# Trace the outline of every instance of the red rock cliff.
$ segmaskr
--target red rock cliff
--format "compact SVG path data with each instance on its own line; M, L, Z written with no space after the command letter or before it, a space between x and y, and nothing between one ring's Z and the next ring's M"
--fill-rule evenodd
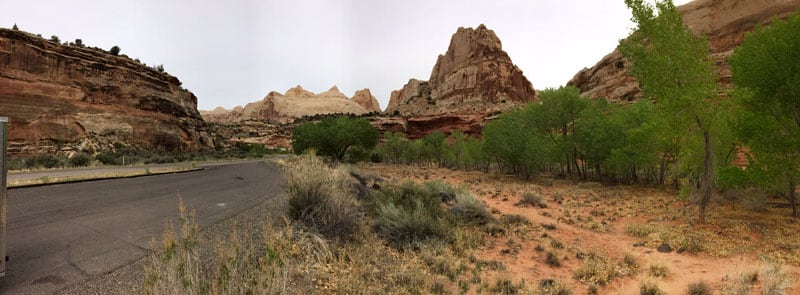
M372 123L381 130L403 131L411 138L418 138L434 131L448 132L457 129L474 134L479 134L488 117L536 99L536 93L532 85L519 68L514 65L506 52L502 50L501 42L494 32L479 24L477 28L460 28L453 35L446 54L439 56L428 81L412 79L399 90L393 91L383 118L375 118ZM385 116L397 116L403 118L386 118Z
M678 7L688 27L697 34L705 34L708 38L713 50L713 55L717 62L717 69L718 79L723 88L728 88L731 84L731 71L726 59L733 53L734 48L742 42L746 33L752 31L758 23L767 24L775 17L781 18L797 11L800 6L800 0L697 0ZM577 86L583 95L593 98L605 97L612 101L631 101L641 97L641 91L637 81L625 73L628 63L617 50L602 58L597 64L590 68L586 68L577 73L567 84Z
M205 125L197 110L197 98L189 91L181 87L181 82L175 77L148 67L123 56L116 56L99 49L61 45L21 31L0 29L0 116L6 116L10 118L9 145L11 154L28 154L54 151L59 147L64 150L91 149L102 149L110 143L118 142L155 150L197 150L212 144L205 133L201 131Z

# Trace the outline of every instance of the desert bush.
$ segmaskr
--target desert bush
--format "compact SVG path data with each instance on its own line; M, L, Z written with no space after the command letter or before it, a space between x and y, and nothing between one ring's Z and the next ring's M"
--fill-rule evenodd
M605 259L597 255L590 255L584 262L579 269L576 270L573 274L574 278L580 281L603 286L609 283L609 282L620 274L616 265L612 264Z
M42 154L34 156L25 159L25 165L29 168L46 168L48 169L57 167L62 166L60 159L54 155L50 154Z
M496 279L495 283L491 286L489 290L494 293L499 294L520 294L524 292L527 288L526 284L525 284L524 280L520 281L518 284L514 284L510 278L501 277L501 278Z
M690 232L683 235L684 236L677 241L677 246L681 249L685 250L687 252L691 253L695 253L702 252L705 248L705 242L702 236L694 232Z
M345 240L349 240L359 229L357 202L352 191L352 186L348 184L349 174L339 169L334 170L328 167L320 158L311 154L299 157L296 162L285 167L286 175L286 187L289 194L288 207L288 214L290 218L299 221L329 238Z
M786 289L794 284L795 280L791 275L784 272L783 271L780 265L774 264L764 268L761 272L762 284L762 295L780 295L785 294Z
M643 238L648 236L656 230L652 225L648 224L628 223L625 227L625 232L630 236L639 238Z
M667 293L660 288L657 283L649 280L645 280L640 282L640 294L643 295L666 295Z
M527 205L536 206L540 208L547 208L546 202L544 197L533 192L527 191L521 197L518 203L515 204L518 206L523 206Z
M545 260L546 264L551 265L549 266L557 267L561 266L560 259L557 254L553 251L548 251L546 254L546 258Z
M634 255L630 253L626 253L623 257L623 263L625 267L627 267L633 274L639 267L639 263L637 259Z
M747 193L741 197L740 201L743 207L750 211L757 212L767 212L766 198L763 194L751 193Z
M536 294L547 295L571 295L572 291L570 287L566 284L560 281L549 279L542 281L539 286L539 292Z
M376 225L379 234L390 242L394 247L399 248L417 247L421 243L430 240L449 240L451 237L450 226L442 215L432 213L431 209L426 208L422 199L410 200L411 204L407 204L401 205L389 202L384 202L379 204Z
M658 263L654 263L649 266L648 270L648 274L653 277L662 278L663 278L669 275L669 269L666 265Z
M505 214L500 217L500 221L504 224L508 226L530 225L531 223L525 216L517 214Z
M706 281L699 281L698 282L690 283L687 287L686 295L709 295L713 294L713 292L711 288Z
M491 214L483 203L470 194L462 193L456 196L455 203L451 209L451 211L458 221L465 224L478 225L485 225L494 220Z
M72 156L69 160L69 165L73 167L83 167L88 166L91 162L92 158L88 155L83 153L77 153Z

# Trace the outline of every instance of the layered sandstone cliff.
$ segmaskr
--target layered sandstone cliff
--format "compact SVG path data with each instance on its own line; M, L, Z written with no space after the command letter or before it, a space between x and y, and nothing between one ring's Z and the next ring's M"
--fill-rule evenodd
M504 110L534 100L536 95L532 85L518 67L514 65L506 52L502 50L501 42L494 32L481 24L476 28L460 28L453 35L446 53L439 56L428 81L412 79L401 89L392 92L386 113L400 115L406 117L455 114L487 114Z
M418 138L434 131L448 132L456 129L475 134L480 133L483 125L491 116L536 99L536 93L532 85L503 49L500 41L494 32L481 24L476 28L460 28L453 35L446 53L439 56L428 81L411 79L400 89L392 92L384 117L374 119L374 125L382 130L403 131L411 138ZM392 116L404 118L386 118Z
M731 84L731 71L727 61L728 57L733 53L734 48L742 42L746 33L752 31L757 24L768 24L776 17L781 18L797 11L800 6L800 0L697 0L678 7L679 12L683 15L684 21L693 32L706 35L712 47L712 53L717 65L718 80L724 89L729 88ZM593 98L599 98L604 97L612 101L631 101L641 97L641 91L637 81L626 74L628 63L616 49L603 58L593 67L584 69L577 73L567 84L577 86L583 95Z
M29 154L83 148L105 148L97 142L129 144L143 148L171 151L176 150L196 150L212 145L207 134L201 132L205 125L196 108L197 98L189 91L181 87L181 83L177 78L141 64L124 56L116 56L99 49L62 45L21 31L0 29L0 115L9 117L9 151L13 154Z
M211 111L200 111L201 115L208 121L222 123L249 121L260 121L283 124L290 123L299 118L333 114L346 114L361 115L380 111L378 103L374 96L366 89L357 91L352 100L340 92L336 86L327 91L315 94L298 86L290 89L284 94L274 91L270 92L263 100L247 104L245 107L237 107L231 110L226 110L219 107Z

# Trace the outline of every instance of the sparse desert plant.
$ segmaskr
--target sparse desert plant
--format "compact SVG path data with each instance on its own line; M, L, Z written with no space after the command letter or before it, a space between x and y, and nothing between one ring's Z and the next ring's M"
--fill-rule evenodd
M759 276L758 271L752 270L741 273L737 277L729 278L727 280L723 286L721 294L726 295L749 295L752 288L755 283L757 283Z
M653 263L649 266L648 270L648 274L653 277L659 278L663 278L668 276L669 274L669 269L666 265L659 263Z
M528 206L526 205L536 206L540 208L547 208L547 206L545 198L538 194L529 191L525 191L527 192L523 193L519 201L514 205L521 206Z
M410 200L410 204L404 204L402 205L384 201L379 203L376 224L377 230L379 234L390 242L394 246L398 248L415 247L418 243L433 239L442 240L449 240L451 237L451 229L442 214L437 214L432 210L426 206L422 199Z
M709 295L713 294L713 292L711 288L706 281L698 281L696 282L690 283L687 287L686 295Z
M656 282L649 280L644 280L640 282L640 294L643 295L666 295L667 293L660 288Z
M545 262L549 265L553 267L560 267L561 265L560 259L558 256L558 254L553 251L549 251L546 253L546 257Z
M614 278L620 275L620 273L616 265L609 263L607 260L600 256L595 254L596 255L589 255L587 259L585 259L583 265L572 274L574 278L580 281L603 286L609 283Z
M496 280L493 286L491 286L490 291L497 294L519 294L525 291L527 287L523 279L518 284L514 284L510 278L502 277Z
M531 224L529 220L524 216L517 214L505 214L500 217L500 221L504 224L508 226L512 226L527 225Z
M705 248L705 242L702 236L693 232L685 233L681 239L677 241L678 248L690 253L695 253L702 252Z
M624 265L627 269L629 274L631 274L636 273L639 267L639 263L637 258L632 254L630 253L626 253L623 257L623 263Z
M780 295L784 294L785 290L794 284L794 279L791 275L786 273L782 270L781 266L777 264L766 266L761 272L762 284L762 295Z
M456 196L455 203L451 209L452 214L461 222L465 224L484 225L493 221L494 219L483 203L470 194L466 193L461 193Z
M630 223L625 225L625 232L630 236L639 238L643 238L648 236L656 230L652 225L648 224Z
M359 229L358 214L355 197L352 191L352 186L346 184L350 176L344 171L339 169L335 170L330 168L317 156L311 154L298 157L297 162L285 167L287 192L289 193L288 208L288 214L292 219L300 221L308 227L313 229L330 238L348 240Z
M572 289L566 284L560 281L556 280L549 279L547 280L543 280L539 287L539 294L544 295L572 295Z

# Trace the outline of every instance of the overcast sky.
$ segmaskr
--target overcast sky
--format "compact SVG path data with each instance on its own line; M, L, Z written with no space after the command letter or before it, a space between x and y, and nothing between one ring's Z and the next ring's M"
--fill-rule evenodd
M57 35L63 42L81 38L85 44L107 49L115 45L121 46L122 53L151 65L163 64L166 70L180 79L184 86L197 94L200 109L211 109L217 106L229 108L262 99L270 91L284 92L297 84L317 94L335 85L349 97L361 88L369 88L385 109L391 91L400 88L411 78L427 80L438 55L446 52L451 35L460 27L475 27L482 23L498 35L505 50L538 90L563 85L582 68L591 66L612 50L631 28L630 13L622 0L522 0L518 1L358 0L268 0L264 1L246 0L141 0L127 1L105 0L42 1L34 0L0 0L0 27L10 27L16 23L20 29L45 36ZM676 0L676 6L690 1Z

